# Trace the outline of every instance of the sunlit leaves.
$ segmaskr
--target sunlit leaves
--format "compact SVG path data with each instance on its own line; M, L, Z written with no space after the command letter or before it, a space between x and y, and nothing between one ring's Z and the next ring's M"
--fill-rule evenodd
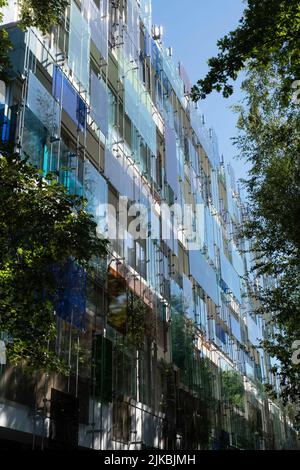
M300 172L300 119L299 106L283 98L282 87L283 80L277 62L275 62L267 68L259 68L249 71L243 87L246 96L244 106L235 107L240 116L238 122L240 133L236 143L242 159L248 160L251 168L246 184L249 204L248 210L249 220L242 228L242 234L251 239L253 252L256 260L255 273L270 277L271 282L257 290L258 303L257 313L271 317L263 347L268 353L280 361L281 367L275 368L281 385L281 397L285 403L299 403L300 399L299 365L292 363L292 343L300 338Z
M246 68L266 68L276 60L282 81L282 92L289 94L292 81L300 77L300 4L298 0L248 0L243 16L237 28L218 41L219 52L217 56L208 60L209 70L206 76L198 81L192 90L192 98L196 101L204 98L214 90L222 92L224 97L229 97L233 91L232 81L236 80L239 72Z
M91 216L85 210L85 202L82 198L68 194L65 188L52 179L46 180L37 170L15 155L0 156L0 330L5 331L15 339L8 346L8 356L11 361L18 362L25 360L29 366L59 370L64 366L49 348L49 344L56 338L56 322L54 314L54 306L51 300L58 288L56 278L51 266L64 266L70 258L74 260L86 270L90 269L89 262L94 256L101 258L107 253L107 242L97 237L96 224Z

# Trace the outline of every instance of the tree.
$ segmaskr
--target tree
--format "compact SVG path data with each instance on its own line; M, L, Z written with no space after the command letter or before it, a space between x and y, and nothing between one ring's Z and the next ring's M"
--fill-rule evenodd
M57 24L62 20L66 8L68 4L68 0L19 0L20 26L21 28L36 27L44 33L49 30L49 26ZM10 64L8 54L11 47L7 32L4 27L0 31L0 80L6 80ZM0 24L3 18L3 14L1 9L8 5L8 0L0 0Z
M9 61L8 54L11 47L11 44L9 40L7 31L3 28L1 29L0 30L0 80L4 80L7 76L7 72L9 68ZM7 5L7 0L0 0L0 23L0 25L3 19L3 14L1 11L1 9Z
M48 31L50 26L59 23L64 17L65 11L70 1L66 0L20 0L20 15L21 25L26 28L29 27L35 27L39 28L43 32Z
M171 327L172 340L173 362L184 372L182 373L188 374L191 370L194 357L195 345L195 330L193 322L187 318L182 314L176 312L172 314Z
M64 271L70 259L77 263L83 270L90 270L89 261L94 257L104 256L107 251L107 242L97 238L95 221L85 210L85 201L81 198L69 195L64 187L58 184L55 178L49 175L44 179L35 168L23 161L8 148L2 146L0 157L0 292L0 328L11 340L7 346L7 355L10 362L18 363L25 360L28 367L65 371L64 364L48 346L56 335L56 326L54 314L55 300L58 296L58 271ZM57 24L63 19L68 0L19 0L19 24L20 28L36 27L44 33L53 25ZM0 80L8 81L10 42L6 30L2 27L0 31ZM7 0L0 0L0 9L8 5ZM0 23L4 15L0 10Z
M206 76L198 81L192 90L192 96L195 101L203 99L214 90L223 93L224 97L230 96L234 90L230 81L235 81L240 71L246 68L251 69L266 68L274 62L278 63L278 71L282 80L282 89L289 94L291 83L300 77L300 4L298 0L248 0L246 8L237 28L218 41L219 54L208 61L209 70Z
M192 88L192 98L196 101L204 98L214 90L222 92L224 97L229 97L233 91L232 81L236 80L242 70L246 71L247 77L242 86L245 96L245 106L235 107L240 116L238 126L241 132L235 142L242 158L249 161L251 169L245 184L249 201L248 220L240 235L248 237L251 241L256 264L254 271L258 276L262 274L269 278L268 284L263 287L252 286L256 291L258 313L271 317L268 327L269 337L262 343L268 353L281 363L272 369L278 376L282 386L281 397L285 403L290 401L299 403L300 396L299 375L299 365L292 362L294 341L300 339L300 292L299 288L300 198L299 139L300 114L298 105L293 101L294 83L300 76L300 0L249 0L237 28L218 41L219 52L217 56L209 60L209 73Z
M251 168L248 179L245 183L248 195L248 221L242 228L241 235L251 240L255 263L254 271L258 275L265 275L270 282L256 290L257 304L256 312L270 318L268 326L269 336L263 343L265 350L280 362L272 369L281 382L281 397L284 403L300 403L300 366L293 362L293 343L300 338L300 182L300 115L298 105L292 101L286 105L282 98L282 75L276 63L266 68L249 71L242 87L246 97L244 107L240 106L235 108L240 114L238 124L240 133L235 142L242 158L250 162Z
M222 390L224 398L231 404L235 406L244 411L245 403L245 393L243 379L240 374L233 370L228 370L226 371L222 371L221 375L222 385Z
M97 238L96 225L91 215L86 212L84 199L68 193L65 187L61 185L52 177L44 178L37 169L15 155L1 155L0 160L0 331L4 331L12 338L7 347L8 360L17 363L25 360L28 367L60 370L62 363L54 352L49 351L49 343L56 338L56 326L54 313L55 301L60 286L57 277L57 267L64 269L67 262L71 259L87 271L92 256L101 257L107 253L107 240Z

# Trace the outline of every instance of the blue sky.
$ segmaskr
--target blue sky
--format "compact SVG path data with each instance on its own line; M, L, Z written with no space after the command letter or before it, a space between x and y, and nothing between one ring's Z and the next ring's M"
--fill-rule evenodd
M166 47L173 46L174 60L182 62L193 84L200 78L204 76L208 69L207 60L217 53L217 40L236 27L245 6L242 0L152 0L152 7L153 23L164 26L164 33L163 42ZM218 136L220 153L224 155L225 160L233 165L237 178L245 176L245 163L234 159L237 152L230 139L237 134L235 126L236 122L236 115L230 110L230 106L237 103L242 97L239 87L240 80L236 82L234 95L229 99L225 99L219 94L215 92L198 105L205 115L207 124L215 129Z

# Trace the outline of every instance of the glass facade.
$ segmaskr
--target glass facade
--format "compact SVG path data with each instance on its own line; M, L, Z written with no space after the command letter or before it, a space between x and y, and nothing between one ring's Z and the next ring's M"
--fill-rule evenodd
M235 229L242 219L243 206L235 186L233 170L221 161L216 137L188 97L189 80L182 66L178 67L152 30L150 0L137 1L80 0L72 2L66 12L66 22L44 37L36 30L20 32L15 22L9 25L10 38L16 42L12 57L14 79L0 95L0 138L18 143L18 150L45 174L52 171L71 193L86 196L88 210L96 220L98 237L109 237L110 252L107 260L94 260L97 275L91 279L76 266L69 266L62 283L62 291L56 300L58 337L54 349L71 367L70 377L37 375L38 381L22 380L25 372L10 365L0 366L0 400L10 401L6 412L24 417L7 427L43 438L44 446L66 446L99 449L256 449L297 447L296 435L291 422L280 405L270 401L263 391L263 383L271 383L278 388L269 357L258 347L266 332L265 318L252 318L251 309L254 295L246 281L252 258L242 250L246 243L236 239ZM58 418L57 405L67 403L65 410L73 410L72 419L67 411ZM13 392L12 377L20 377L14 384L25 390L23 394ZM34 410L26 399L34 397ZM31 413L23 413L24 407L30 407ZM63 431L72 422L69 433ZM22 88L25 99L20 100Z

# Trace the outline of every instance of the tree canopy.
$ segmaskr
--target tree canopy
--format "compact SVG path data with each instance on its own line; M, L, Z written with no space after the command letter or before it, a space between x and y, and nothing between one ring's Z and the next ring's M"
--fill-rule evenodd
M3 28L1 29L0 30L0 80L4 80L7 76L7 72L10 64L9 61L8 54L11 47L11 43L10 43L7 31ZM1 10L1 9L7 5L7 0L0 0L0 25L3 18L3 14Z
M57 275L58 270L63 271L70 260L86 272L91 270L90 260L105 256L107 252L107 241L97 238L96 224L92 216L86 210L86 201L82 198L69 194L66 188L57 182L57 177L50 175L43 176L39 171L5 145L0 150L0 331L5 333L9 340L7 344L7 356L9 361L15 363L26 362L27 367L34 369L44 368L49 370L66 371L65 365L56 354L52 344L56 336L55 301L58 297L59 286ZM44 33L52 25L59 23L68 4L68 0L20 0L20 28L37 27ZM5 27L0 30L0 80L7 80L10 66L8 56L11 45ZM7 0L0 0L0 9L7 5ZM4 14L0 11L0 22Z
M62 19L66 8L68 4L68 0L19 0L19 9L20 15L19 24L21 28L36 27L44 33L49 30L50 27L59 23ZM0 80L6 80L10 64L9 59L9 51L11 46L7 32L4 27L0 31ZM8 5L8 0L0 0L0 24L3 18L3 13L1 9Z
M192 98L196 101L204 98L214 90L222 92L224 97L230 96L233 91L232 81L237 79L239 72L246 68L266 68L274 62L278 63L278 71L282 80L282 89L289 93L291 88L291 81L299 79L300 75L300 5L299 0L248 0L243 15L236 29L225 36L217 42L219 53L208 61L209 70L206 76L198 81L192 90Z
M39 28L43 32L48 31L50 26L58 23L64 18L64 14L69 1L67 0L20 0L20 15L21 25L24 27L35 27Z
M295 99L295 86L300 77L300 0L247 0L243 15L236 29L218 41L219 54L208 61L209 71L192 89L192 100L204 99L213 91L221 92L226 99L233 93L233 84L242 70L247 74L242 86L245 98L243 105L235 107L239 117L238 127L240 132L235 142L241 158L250 162L250 171L245 182L248 201L248 221L241 229L241 236L245 236L250 240L255 262L254 273L265 275L265 284L258 287L254 282L251 288L257 298L257 313L269 316L268 335L262 346L277 360L272 369L281 382L281 396L284 402L300 403L299 365L293 363L293 343L300 338L300 268L299 263L300 221L300 120L299 105Z
M278 67L274 64L266 69L250 70L242 87L246 97L244 106L237 106L236 111L240 114L238 124L240 133L235 142L242 158L250 162L251 168L248 178L245 182L248 195L248 222L242 227L241 234L250 240L255 261L255 275L264 275L267 282L256 289L257 305L256 312L268 317L268 336L263 343L267 352L279 361L272 369L281 382L281 397L285 403L300 403L300 387L299 382L300 366L293 363L293 342L300 339L300 162L300 115L298 105L292 101L287 105L281 100L282 90L282 80Z
M84 200L80 197L68 194L67 189L61 185L52 177L44 178L37 169L15 155L1 156L0 161L0 329L14 339L7 345L8 359L17 363L25 359L28 366L35 367L56 368L61 366L59 358L49 351L49 343L56 337L56 320L54 314L55 300L59 287L54 267L63 267L71 259L87 271L91 257L105 255L107 250L107 240L97 238L96 225L91 215L86 212Z

